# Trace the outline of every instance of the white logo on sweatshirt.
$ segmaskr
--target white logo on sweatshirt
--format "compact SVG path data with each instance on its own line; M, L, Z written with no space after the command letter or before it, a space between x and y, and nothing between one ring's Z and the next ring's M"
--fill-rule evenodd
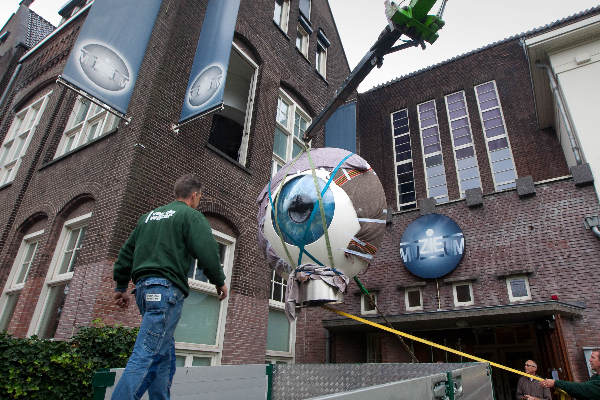
M163 219L167 219L174 215L177 212L174 210L169 210L164 212L156 211L151 211L148 215L144 223L148 223L148 221L158 221Z

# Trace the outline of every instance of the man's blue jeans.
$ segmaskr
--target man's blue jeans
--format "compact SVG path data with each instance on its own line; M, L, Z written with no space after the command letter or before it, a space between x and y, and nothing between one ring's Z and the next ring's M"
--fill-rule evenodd
M142 316L142 321L132 354L112 396L112 400L139 400L147 389L150 400L157 400L170 399L170 389L175 369L175 361L174 332L181 315L184 297L183 293L166 278L150 277L139 280L136 284L135 296L138 307Z

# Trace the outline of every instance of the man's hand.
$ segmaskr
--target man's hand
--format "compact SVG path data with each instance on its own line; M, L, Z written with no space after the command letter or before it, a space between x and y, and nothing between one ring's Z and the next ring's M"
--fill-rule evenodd
M555 384L555 381L552 379L546 379L540 383L543 387L549 388L553 388Z
M217 292L220 301L224 300L227 297L228 293L228 289L226 285L224 283L224 285L220 287L216 287Z
M130 298L130 296L125 292L115 292L114 297L115 302L118 307L123 308L127 308L129 304Z

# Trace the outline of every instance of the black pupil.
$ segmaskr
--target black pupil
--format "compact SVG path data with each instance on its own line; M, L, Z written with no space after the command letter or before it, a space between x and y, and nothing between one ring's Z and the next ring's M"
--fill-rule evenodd
M296 223L302 223L308 220L314 205L313 201L310 197L300 194L298 194L293 198L291 202L288 210L288 214L292 221Z

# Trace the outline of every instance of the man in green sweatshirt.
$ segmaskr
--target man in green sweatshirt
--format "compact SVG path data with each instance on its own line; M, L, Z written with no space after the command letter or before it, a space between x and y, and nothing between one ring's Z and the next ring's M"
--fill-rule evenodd
M227 297L228 291L219 258L218 246L212 234L210 226L202 213L197 210L202 194L202 183L197 175L189 174L179 177L174 186L176 200L141 216L135 228L121 249L113 270L116 283L114 300L119 307L127 307L130 300L126 290L131 279L135 284L135 300L142 316L142 321L132 354L112 396L113 400L140 399L147 390L151 400L169 399L172 380L175 370L174 332L180 318L184 299L189 294L188 272L195 258L210 282L215 285L218 298L222 300Z
M551 388L555 387L564 390L567 394L580 400L600 400L600 349L596 349L592 351L589 361L591 368L595 373L587 382L580 383L548 379L544 380L541 384L545 387Z

